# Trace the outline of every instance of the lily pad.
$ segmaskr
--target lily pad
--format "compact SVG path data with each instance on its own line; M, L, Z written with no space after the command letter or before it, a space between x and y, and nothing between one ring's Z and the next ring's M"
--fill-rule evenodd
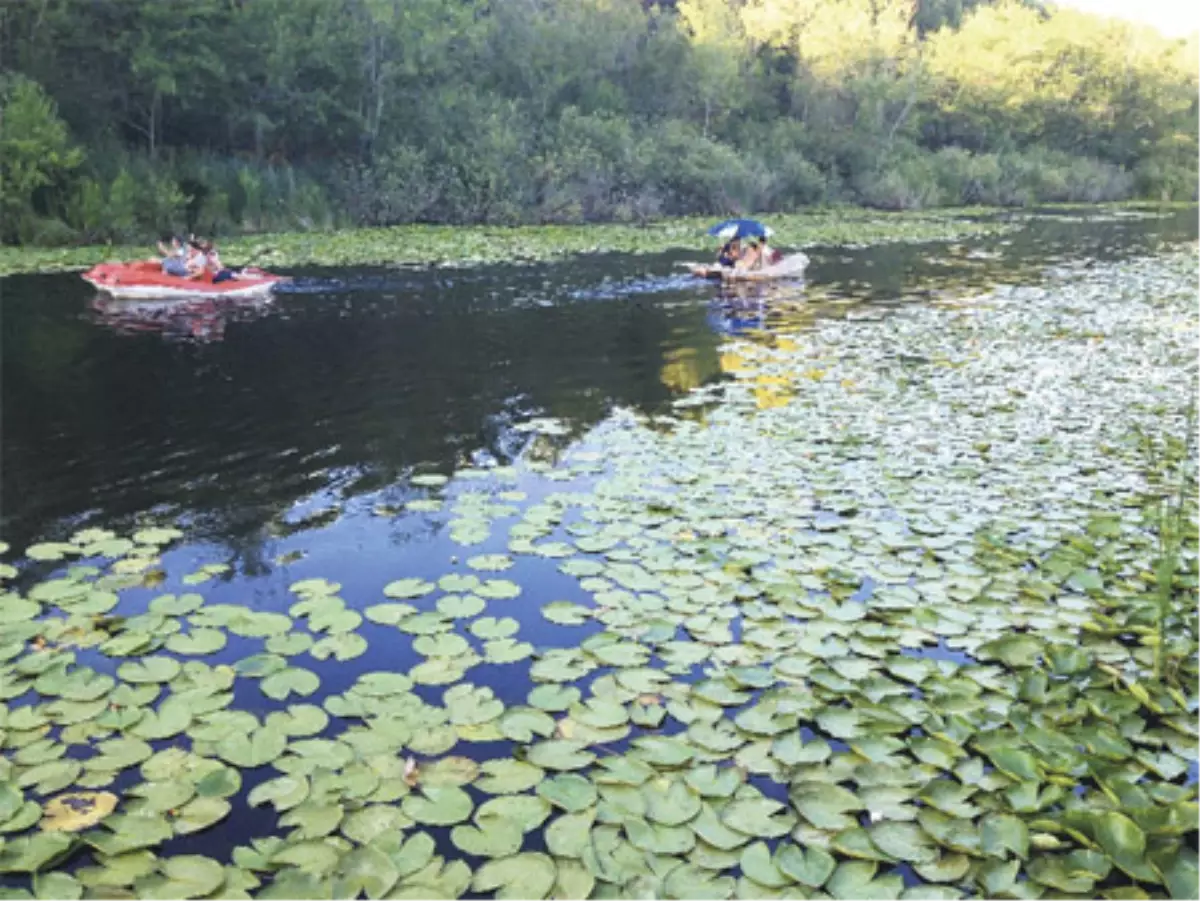
M46 831L77 832L97 824L115 810L118 800L116 795L108 792L83 792L57 796L47 801L43 809L44 815L39 827Z
M405 798L401 808L404 814L413 821L433 826L446 826L462 822L469 817L474 806L470 796L463 789L453 786L422 786L420 794L411 794Z
M542 899L548 897L556 882L557 870L552 859L548 855L537 853L523 853L487 862L475 873L470 887L477 892L495 891L495 897L506 899Z

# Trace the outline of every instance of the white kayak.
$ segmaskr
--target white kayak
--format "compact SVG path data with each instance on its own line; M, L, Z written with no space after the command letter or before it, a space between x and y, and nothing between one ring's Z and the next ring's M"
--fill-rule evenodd
M803 274L809 262L808 256L800 251L785 257L773 265L759 269L749 269L733 268L710 264L682 263L698 278L727 281L756 281L798 277Z

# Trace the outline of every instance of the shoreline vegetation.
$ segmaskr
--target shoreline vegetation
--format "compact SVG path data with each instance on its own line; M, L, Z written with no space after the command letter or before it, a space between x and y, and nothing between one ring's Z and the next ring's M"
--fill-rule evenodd
M717 245L704 234L710 219L687 217L635 225L597 224L566 226L514 226L508 227L411 225L379 228L237 236L221 243L222 255L233 264L283 267L386 266L463 266L504 263L523 264L592 253L656 253L674 250L693 250L706 259ZM1102 216L1154 215L1196 206L1191 202L1157 203L1135 201L1105 204L1047 204L1032 212L980 207L901 212L890 212L852 207L815 209L793 214L764 215L775 230L774 244L784 250L885 243L947 241L998 233L1015 227L1009 220L1036 214ZM105 245L66 248L0 247L0 276L83 270L101 262L151 258L154 254L152 245Z
M652 222L682 216L718 217L843 205L882 210L916 210L979 204L1020 209L1050 202L1197 199L1198 36L1178 40L1120 20L1009 0L666 0L404 0L193 0L186 21L160 0L43 1L0 5L0 244L42 247L150 243L169 232L195 232L228 244L240 236L426 223L493 226Z

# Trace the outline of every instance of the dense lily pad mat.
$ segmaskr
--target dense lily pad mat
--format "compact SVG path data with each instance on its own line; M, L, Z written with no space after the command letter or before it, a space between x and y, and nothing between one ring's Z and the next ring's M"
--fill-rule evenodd
M221 242L223 256L234 263L276 267L421 264L460 265L540 261L583 253L658 253L672 248L714 251L716 243L705 235L710 219L690 218L653 222L638 226L618 225L500 227L454 227L410 226L376 229L356 229L325 233L293 233L236 238ZM979 210L893 213L847 208L768 217L777 232L775 243L784 249L819 245L861 245L887 242L951 240L1005 230L1009 226L992 216L982 220ZM147 257L148 248L103 246L62 249L0 247L0 275L86 268L103 261Z
M727 346L739 378L678 400L678 416L615 415L545 477L603 471L587 490L565 489L526 506L497 470L421 479L443 501L465 560L435 581L399 573L372 598L345 598L324 578L297 582L286 614L205 601L203 589L158 597L139 615L124 615L122 592L159 567L161 548L184 536L166 527L122 537L96 529L24 549L26 560L61 568L33 586L6 563L0 574L22 586L0 597L1 867L13 889L46 897L670 897L1194 897L1197 890L1195 765L1197 680L1195 449L1185 438L1196 385L1195 252L1052 275L1046 284L871 318L818 323L803 333ZM316 661L362 654L366 622L389 629L424 660L408 672L367 672L346 692L324 692ZM505 575L516 555L545 556L580 582L576 600L533 597ZM271 811L275 828L227 852L196 853L197 842L250 808ZM541 650L522 640L520 619L533 611L580 633L579 641ZM534 680L524 704L505 705L473 670L487 662ZM230 666L204 662L232 636L254 641L258 651ZM503 529L507 554L468 550ZM497 493L464 490L494 480Z

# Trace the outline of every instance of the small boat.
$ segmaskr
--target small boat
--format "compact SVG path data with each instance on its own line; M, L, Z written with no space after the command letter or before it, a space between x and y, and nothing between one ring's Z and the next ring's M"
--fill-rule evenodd
M102 263L82 274L82 278L94 287L119 299L175 298L188 297L219 297L242 298L263 297L269 295L275 286L288 278L251 267L240 270L237 278L214 283L210 272L197 279L189 279L165 274L158 261L135 261L126 263Z
M686 264L692 274L699 278L726 281L755 281L801 277L809 262L809 258L804 253L795 253L770 266L759 269L740 269L708 264Z

